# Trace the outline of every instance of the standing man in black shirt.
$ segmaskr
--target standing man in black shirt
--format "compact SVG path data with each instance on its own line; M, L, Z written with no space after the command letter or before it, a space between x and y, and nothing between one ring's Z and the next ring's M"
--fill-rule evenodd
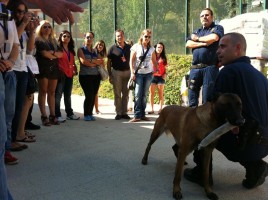
M109 74L109 80L112 85L113 83L114 97L114 104L116 108L116 113L115 120L126 119L130 119L130 118L127 114L127 107L128 103L129 95L128 96L129 91L127 87L128 81L130 77L130 69L129 64L130 54L130 50L131 46L125 43L125 40L124 31L120 29L119 29L115 31L115 33L116 43L112 46L111 47L108 52L108 58L107 67Z

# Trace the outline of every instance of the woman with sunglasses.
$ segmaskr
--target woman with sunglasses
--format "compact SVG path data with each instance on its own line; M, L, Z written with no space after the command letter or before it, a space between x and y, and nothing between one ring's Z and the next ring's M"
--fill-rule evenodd
M63 50L63 55L59 60L59 67L62 73L61 77L58 81L55 94L55 113L57 118L59 122L65 122L66 120L65 118L61 116L60 105L60 104L63 92L64 94L64 98L65 110L67 115L67 119L72 120L77 120L80 118L74 114L73 111L71 104L71 98L73 83L73 76L77 74L77 68L75 62L74 56L75 56L74 46L74 41L70 32L66 30L65 30L60 33L58 40L59 45Z
M13 3L14 4L9 4L8 8L12 10L13 17L16 24L19 41L19 55L13 67L13 69L16 75L15 105L15 113L12 121L11 138L11 150L22 150L26 147L17 142L35 142L34 136L28 132L24 129L28 113L33 101L33 94L27 92L28 78L29 75L26 60L26 54L34 50L35 30L39 23L39 20L31 21L32 13L29 13L27 7L23 2L19 0ZM5 154L6 160L7 162L12 160L11 154L7 155L9 151L7 146L7 150ZM11 90L13 88L8 88ZM7 116L11 114L9 113ZM8 143L10 142L8 139ZM9 146L9 144L6 145Z
M154 71L153 77L150 88L150 99L151 111L147 113L150 114L154 114L154 102L155 90L157 87L159 97L160 107L158 113L159 115L161 111L164 104L164 89L166 74L167 60L165 51L165 47L163 43L161 41L154 46L156 55L156 57L158 64L158 70L157 72L155 68Z
M128 122L137 122L142 120L147 121L151 120L145 116L145 112L147 101L147 97L149 89L153 75L154 69L158 70L158 67L156 59L156 55L154 49L151 45L150 39L152 33L150 29L143 30L137 43L132 46L131 49L130 61L131 77L136 83L134 94L134 100L135 98L134 107L134 118ZM139 70L138 68L139 65Z
M94 37L94 33L90 31L85 34L84 39L84 44L85 45L80 48L79 48L77 53L80 64L79 81L85 95L84 106L84 120L87 121L94 121L96 120L94 116L93 115L93 109L94 105L95 97L98 91L100 84L101 77L98 71L98 67L96 66L103 65L104 65L103 59L98 59L98 56L96 51L93 47Z
M107 54L105 42L102 40L98 40L95 45L94 48L95 49L96 49L98 57L98 59L103 59L107 57ZM98 106L98 92L95 98L94 107L95 105L95 110L96 114L99 114L100 112ZM102 67L104 67L103 65Z
M61 49L57 44L57 40L56 40L54 35L54 31L49 21L42 20L36 30L36 35L37 35L35 43L36 47L36 59L38 63L39 73L37 77L38 81L39 89L38 102L41 114L41 120L44 126L59 125L59 123L55 115L55 91L60 73L58 59L62 57L63 53ZM45 104L47 97L47 102L49 107L50 113L49 119L47 116Z

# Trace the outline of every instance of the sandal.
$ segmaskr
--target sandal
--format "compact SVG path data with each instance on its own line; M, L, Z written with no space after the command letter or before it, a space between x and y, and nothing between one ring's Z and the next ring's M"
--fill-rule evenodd
M55 125L60 125L60 123L56 117L52 115L51 116L50 114L49 119L50 124Z
M154 114L154 111L149 111L148 114Z
M27 137L32 138L36 137L37 136L25 130L24 132Z
M51 125L47 116L41 116L41 120L43 125L46 126L51 126Z
M17 142L22 142L29 143L36 142L36 140L32 138L26 136L25 138L21 139L16 139Z

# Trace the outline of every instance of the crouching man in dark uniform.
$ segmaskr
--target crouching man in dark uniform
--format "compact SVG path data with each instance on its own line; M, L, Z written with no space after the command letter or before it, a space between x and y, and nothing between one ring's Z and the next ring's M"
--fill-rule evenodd
M241 127L238 135L229 132L223 135L219 140L216 148L226 156L226 158L234 162L238 162L245 167L246 171L245 179L242 181L242 185L246 188L251 189L263 184L268 173L268 164L262 159L268 155L268 82L267 78L250 64L250 59L245 56L246 50L246 41L243 35L236 33L227 33L220 41L217 53L220 62L224 67L220 72L216 81L215 86L216 92L225 93L233 93L239 95L242 101L242 112L243 116L246 120L245 124ZM200 179L202 176L200 169L200 162L196 162L197 166L192 169L186 169L184 173L185 178L193 182L200 183Z

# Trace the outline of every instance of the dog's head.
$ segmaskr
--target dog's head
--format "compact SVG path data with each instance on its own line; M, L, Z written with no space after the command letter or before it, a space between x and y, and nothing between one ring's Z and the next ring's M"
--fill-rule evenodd
M215 97L213 100L213 107L214 113L216 118L219 123L223 123L227 121L231 124L236 126L240 126L244 124L245 120L242 115L242 103L240 98L238 95L229 93L223 93L225 94L220 94L216 96Z

